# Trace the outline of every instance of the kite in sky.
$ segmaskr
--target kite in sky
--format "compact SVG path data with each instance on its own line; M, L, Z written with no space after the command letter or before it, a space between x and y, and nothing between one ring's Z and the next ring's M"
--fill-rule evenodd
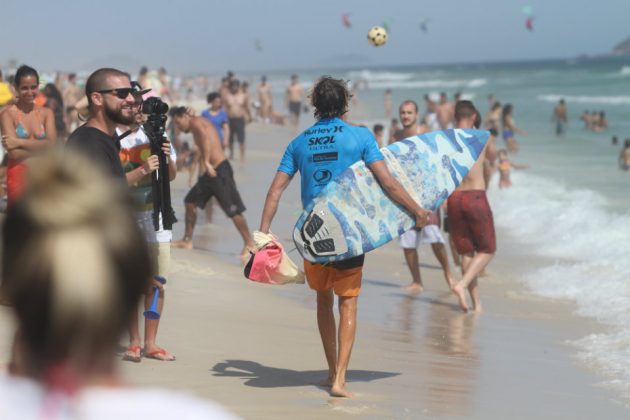
M533 9L531 6L524 6L522 9L523 15L524 13L526 17L525 24L526 29L530 31L530 32L534 30L533 22L535 17Z
M350 13L346 13L341 16L342 24L348 29L352 27L350 20Z

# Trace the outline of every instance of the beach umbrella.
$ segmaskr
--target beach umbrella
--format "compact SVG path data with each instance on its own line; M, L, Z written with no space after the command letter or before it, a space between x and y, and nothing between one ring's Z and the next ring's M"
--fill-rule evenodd
M341 16L342 23L347 29L351 28L350 15L352 14L348 13L346 13Z

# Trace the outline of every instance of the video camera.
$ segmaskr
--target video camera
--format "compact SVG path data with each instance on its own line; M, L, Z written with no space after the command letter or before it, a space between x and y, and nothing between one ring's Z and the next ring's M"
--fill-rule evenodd
M160 215L162 215L162 222L164 229L168 230L172 229L173 223L177 222L174 211L171 204L170 185L170 178L167 158L162 149L166 139L165 134L165 130L167 118L166 114L170 107L158 97L150 97L142 102L141 112L147 115L147 120L142 124L143 129L150 141L151 154L158 156L159 164L158 170L153 173L152 180L152 191L154 207L152 218L153 224L156 231L160 229Z

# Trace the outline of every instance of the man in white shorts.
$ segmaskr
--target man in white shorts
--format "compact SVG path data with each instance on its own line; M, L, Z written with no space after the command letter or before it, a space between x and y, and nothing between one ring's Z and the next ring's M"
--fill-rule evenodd
M419 293L423 291L423 286L420 274L417 248L419 244L431 244L433 251L443 270L445 278L450 289L453 283L452 273L451 273L445 245L445 241L439 227L439 213L433 213L428 225L424 227L419 231L413 229L403 234L399 240L400 245L403 249L405 258L412 276L412 283L404 287L410 292ZM399 118L403 128L395 134L396 141L413 136L425 133L427 130L426 126L418 124L418 106L413 100L406 100L399 106Z

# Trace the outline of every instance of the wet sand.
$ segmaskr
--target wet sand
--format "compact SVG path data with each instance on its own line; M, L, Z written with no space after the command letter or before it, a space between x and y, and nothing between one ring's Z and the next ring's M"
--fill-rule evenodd
M331 398L317 383L326 376L326 365L315 321L314 295L305 285L277 286L259 285L244 279L237 258L242 245L232 224L216 206L212 224L205 224L200 215L192 251L174 250L166 307L158 338L159 344L176 354L178 361L170 363L144 359L141 364L121 363L122 374L133 384L184 389L217 401L245 418L420 418L527 419L536 418L575 419L598 418L615 419L627 418L630 413L611 392L596 385L603 377L581 366L572 357L574 350L566 342L602 328L574 315L572 305L542 299L526 294L516 280L525 265L536 264L536 259L511 253L509 238L499 231L499 251L480 287L485 313L478 315L460 313L428 246L421 248L421 269L426 292L418 296L409 296L399 288L410 281L402 254L395 242L374 252L367 258L363 290L359 302L359 318L357 338L348 374L348 388L357 395L353 400ZM257 228L264 198L282 152L292 136L288 130L254 125L248 126L248 164L233 163L238 185L248 209L246 214L251 230ZM299 181L297 177L285 194L272 228L290 250L290 230L299 210ZM175 239L183 232L182 198L187 190L187 175L181 172L173 188L174 202L180 223L176 224ZM6 362L12 327L5 308L0 308L0 362ZM295 251L289 254L298 261Z

